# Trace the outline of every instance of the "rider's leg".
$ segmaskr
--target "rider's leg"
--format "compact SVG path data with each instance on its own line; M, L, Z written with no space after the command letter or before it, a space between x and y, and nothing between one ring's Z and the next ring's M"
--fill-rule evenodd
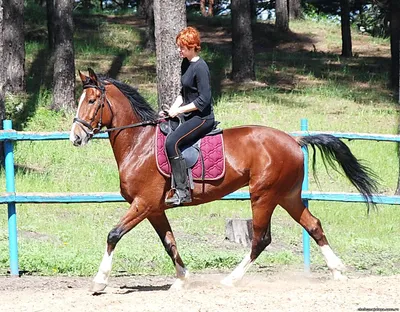
M212 130L214 124L213 120L202 119L196 116L182 123L176 130L169 134L166 140L166 149L172 168L172 173L175 183L175 192L172 197L168 198L166 201L167 204L176 206L181 204L191 202L191 196L188 177L187 174L186 164L181 155L181 150L188 146L190 146L196 142L202 137Z

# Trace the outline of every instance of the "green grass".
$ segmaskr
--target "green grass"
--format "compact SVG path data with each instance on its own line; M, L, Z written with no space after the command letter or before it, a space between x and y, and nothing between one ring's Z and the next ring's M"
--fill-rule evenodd
M340 27L331 24L304 21L291 24L292 36L278 36L267 24L262 30L265 35L256 40L268 39L277 43L256 54L257 84L235 85L226 80L230 70L230 61L225 48L208 41L201 53L210 64L212 74L216 116L223 128L248 124L268 125L288 132L300 130L300 118L308 118L310 130L390 134L397 134L398 110L386 85L389 62L387 50L388 41L353 34L353 44L359 56L348 60L338 57L337 50L340 45ZM101 204L21 204L17 206L20 270L43 275L61 274L89 276L95 273L104 251L107 234L129 207L124 203ZM22 142L15 143L16 187L18 192L119 192L118 170L108 140L93 140L89 146L81 149L74 148L68 141ZM381 205L368 215L365 204L357 204L310 201L310 211L321 220L324 230L332 247L348 266L351 272L377 274L400 274L399 214L396 206ZM115 61L120 65L116 78L138 87L141 94L154 105L157 101L155 67L155 56L142 48L142 32L138 27L124 24L124 15L118 19L98 16L87 18L78 18L76 37L76 68L84 71L89 65L99 72L107 72ZM167 211L184 262L192 271L225 270L233 268L249 250L225 240L225 219L230 218L251 218L249 201L218 201L196 207L180 208ZM47 84L45 42L27 41L28 96L27 109L21 113L11 112L16 123L25 131L69 131L74 114L50 111L51 91ZM174 269L155 232L145 220L121 240L116 250L113 274L174 274ZM272 218L272 243L259 258L254 269L263 268L278 270L287 266L302 267L302 255L301 228L278 206ZM394 194L398 177L398 159L395 144L386 142L346 141L355 155L366 162L379 176L383 194ZM310 174L310 190L355 192L354 187L342 176L332 170L327 174L319 157L317 169L320 186ZM9 267L6 208L4 204L4 218L0 219L0 273L5 275ZM311 243L312 270L327 270L316 244ZM222 19L213 21L216 27L225 27L230 24ZM4 171L0 171L0 186L5 189ZM296 48L285 50L286 43L295 44ZM381 55L368 55L366 51L379 51ZM203 23L202 19L196 17L190 23ZM309 41L313 39L316 51Z

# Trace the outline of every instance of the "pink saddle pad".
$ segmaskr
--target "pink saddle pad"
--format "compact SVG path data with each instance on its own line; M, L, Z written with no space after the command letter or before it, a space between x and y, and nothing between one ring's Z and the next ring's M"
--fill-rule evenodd
M193 179L197 181L200 180L217 180L223 177L225 173L225 162L223 140L222 133L211 136L207 136L201 139L200 146L200 151L202 155L203 163L200 157L192 168L192 173ZM165 176L169 177L171 173L171 167L165 149L165 144L166 136L161 131L159 126L157 126L155 143L156 147L156 159L158 170ZM204 179L202 177L204 169ZM204 162L204 168L202 167Z

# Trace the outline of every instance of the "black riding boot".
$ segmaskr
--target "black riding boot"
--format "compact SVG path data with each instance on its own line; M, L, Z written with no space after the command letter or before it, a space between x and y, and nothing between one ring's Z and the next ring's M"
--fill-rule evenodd
M175 184L175 191L173 195L165 200L165 203L170 206L177 206L184 203L189 203L192 201L187 172L186 163L182 156L174 157L169 158L171 166L173 179Z

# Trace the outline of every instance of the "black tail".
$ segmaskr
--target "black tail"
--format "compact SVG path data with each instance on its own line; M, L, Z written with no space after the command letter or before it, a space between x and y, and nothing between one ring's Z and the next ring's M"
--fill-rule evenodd
M378 191L378 184L376 180L377 176L373 173L371 169L360 163L350 150L348 146L339 139L330 134L317 134L319 135L314 135L297 138L298 143L303 147L311 144L314 152L312 166L315 173L315 164L316 160L315 145L320 151L326 168L326 161L331 167L337 171L334 161L340 164L346 176L357 189L364 197L368 205L372 203L372 195Z

